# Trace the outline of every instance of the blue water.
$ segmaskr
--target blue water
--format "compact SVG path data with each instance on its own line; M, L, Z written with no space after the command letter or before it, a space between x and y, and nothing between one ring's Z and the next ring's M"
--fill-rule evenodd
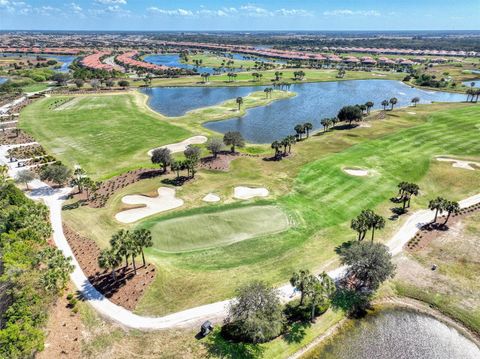
M347 105L362 104L368 101L374 101L374 109L382 108L381 101L393 97L398 99L397 107L410 106L412 97L417 97L421 99L420 103L443 102L458 102L466 100L466 95L452 93L422 90L410 87L398 81L384 80L354 80L349 81L310 83L292 85L290 90L297 94L295 97L274 102L269 105L250 109L244 117L208 123L204 124L206 128L222 133L229 131L240 131L249 142L256 143L268 143L282 138L293 133L294 126L299 123L310 122L314 125L314 129L321 129L320 122L322 118L335 116L341 107ZM212 88L199 87L161 88L144 89L143 92L150 96L150 106L155 110L168 116L179 116L192 109L214 105L239 96L245 96L254 91L262 91L265 87L234 87Z
M463 82L462 83L462 84L470 88L471 87L471 83L473 82L475 83L473 87L478 88L480 87L480 79L474 79L472 80L467 81Z
M149 96L149 106L158 112L170 117L181 116L191 110L203 107L212 106L233 98L246 96L250 93L259 90L259 87L173 87L169 88L143 88L139 90Z
M26 59L29 58L36 58L37 55L49 59L54 59L62 63L61 67L57 69L55 69L55 71L60 72L67 72L69 71L69 67L74 60L75 60L76 56L68 55L62 55L40 54L26 54L6 53L0 53L0 57L16 57L18 56Z
M480 350L474 342L464 336L455 329L429 316L401 309L390 309L354 322L351 328L341 329L339 334L332 338L330 342L311 351L305 358L312 359L423 359L475 359L480 358Z
M1 77L0 78L0 84L1 84L5 83L8 79L9 78Z

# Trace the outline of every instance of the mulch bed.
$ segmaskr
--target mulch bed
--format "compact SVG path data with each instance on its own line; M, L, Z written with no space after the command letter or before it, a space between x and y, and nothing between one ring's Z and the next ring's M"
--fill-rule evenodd
M127 268L121 267L116 270L117 281L114 282L110 271L104 271L98 265L97 259L100 253L100 249L94 241L80 235L64 224L64 232L68 242L79 264L83 271L95 288L107 297L112 302L129 310L134 310L138 302L145 292L147 288L154 280L156 275L156 271L154 265L148 264L143 268L141 259L137 259L137 272L136 276L131 265Z
M222 151L217 155L217 159L212 156L205 157L200 160L199 168L210 170L228 171L230 162L234 160L239 157L260 157L257 155L255 155L240 153L237 152L232 154L230 151Z
M135 170L132 170L101 183L99 188L87 203L90 207L97 208L104 207L110 196L120 189L143 179L147 179L157 177L163 174L163 171L158 169L139 169ZM73 198L81 201L86 201L86 194L85 193L77 193L73 195Z
M412 252L418 251L423 249L427 247L436 237L445 232L449 230L449 225L451 226L462 219L476 212L480 211L480 203L472 206L464 208L456 215L452 214L446 226L442 223L446 220L446 216L439 216L436 223L430 223L423 226L411 240L407 243L406 247L407 251Z
M17 137L17 132L14 130L9 129L4 131L0 131L0 144L3 145L23 144L25 143L34 142L35 140L24 132L20 130L19 130L18 135Z

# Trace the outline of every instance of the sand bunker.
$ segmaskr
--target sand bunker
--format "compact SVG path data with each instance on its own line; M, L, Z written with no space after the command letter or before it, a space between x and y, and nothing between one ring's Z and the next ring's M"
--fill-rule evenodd
M452 166L456 168L460 168L470 170L475 170L475 169L472 165L476 166L480 168L480 162L471 161L465 160L461 160L453 158L445 157L438 157L436 158L438 161L445 162L452 162Z
M189 145L196 144L202 144L206 142L207 141L207 137L203 136L193 136L181 142L171 144L159 147L158 148L167 148L173 153L183 152ZM152 156L153 151L157 148L154 148L148 152L148 156Z
M344 168L343 171L348 174L354 176L358 176L362 177L364 176L368 176L369 172L368 170L357 168Z
M220 201L220 197L217 195L213 193L209 193L202 199L204 202L208 202L211 203Z
M245 199L243 200L250 199L256 197L265 197L269 195L269 191L265 188L253 188L247 187L239 186L234 188L234 198L241 199Z
M130 209L117 213L115 217L119 222L126 223L131 223L152 215L158 213L182 206L185 202L181 199L175 198L175 189L164 187L160 187L158 190L158 197L151 197L140 195L127 195L122 198L122 203L133 205L145 205L145 207Z
M416 115L416 112L406 112L411 115Z

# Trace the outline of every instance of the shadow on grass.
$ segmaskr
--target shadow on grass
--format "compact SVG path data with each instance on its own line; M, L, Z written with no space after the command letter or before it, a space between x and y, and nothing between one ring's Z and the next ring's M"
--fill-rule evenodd
M177 186L181 186L191 179L193 178L185 176L180 176L172 179L168 178L161 180L161 183L169 185Z
M264 352L264 348L258 344L235 342L229 341L223 338L219 329L218 329L205 338L205 342L203 344L207 350L210 356L228 359L254 359L261 358Z
M312 323L308 322L298 322L292 324L288 331L283 337L284 340L289 344L296 343L300 343L304 338L306 334L306 329L310 327Z

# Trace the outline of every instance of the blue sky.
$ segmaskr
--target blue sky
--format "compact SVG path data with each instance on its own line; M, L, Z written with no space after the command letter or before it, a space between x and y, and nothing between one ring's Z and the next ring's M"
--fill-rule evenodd
M377 0L272 0L268 1L208 0L72 0L0 0L0 29L103 30L420 30L451 30L472 29L476 30L480 28L480 0L399 0L395 1Z

